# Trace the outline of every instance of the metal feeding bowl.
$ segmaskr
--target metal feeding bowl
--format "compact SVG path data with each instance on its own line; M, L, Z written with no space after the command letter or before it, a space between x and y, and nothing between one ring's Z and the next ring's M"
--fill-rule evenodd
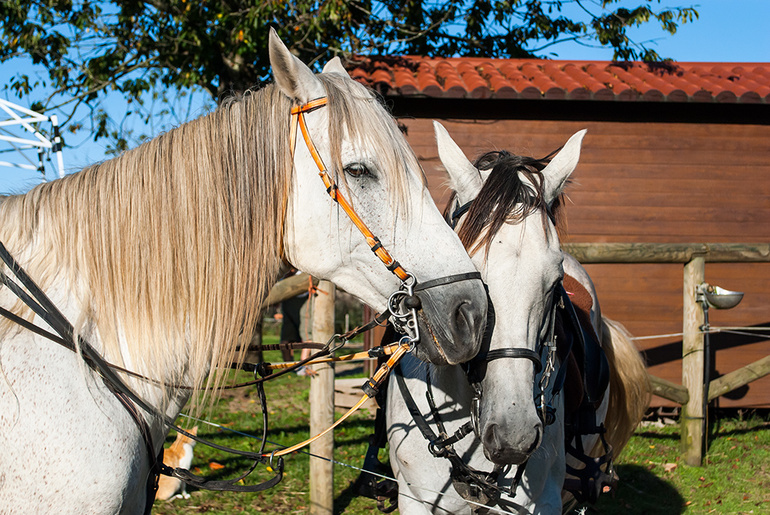
M738 305L741 301L744 295L744 292L733 291L727 290L718 286L713 286L706 283L702 287L702 291L709 306L718 309L729 309Z

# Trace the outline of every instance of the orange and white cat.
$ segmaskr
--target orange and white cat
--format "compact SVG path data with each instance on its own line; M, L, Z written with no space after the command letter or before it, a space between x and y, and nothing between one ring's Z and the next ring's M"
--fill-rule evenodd
M179 467L189 469L193 458L193 451L196 441L179 433L170 447L164 451L163 463L172 468ZM177 478L161 475L159 479L159 485L155 500L167 500L173 497L189 498L190 496L186 491L186 484ZM193 435L197 435L197 425L188 431Z

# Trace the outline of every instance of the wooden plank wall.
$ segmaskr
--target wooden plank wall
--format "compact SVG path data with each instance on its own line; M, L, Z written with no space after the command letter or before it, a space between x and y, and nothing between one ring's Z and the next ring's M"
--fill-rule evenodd
M492 149L505 149L521 154L542 157L562 145L577 130L588 128L580 162L568 191L570 200L567 207L568 233L565 242L770 242L770 125L687 123L626 123L610 121L468 120L440 120L470 158ZM604 314L623 323L637 337L682 333L682 265L591 265L587 267L596 285ZM711 326L770 326L770 264L706 264L707 282L747 293L739 307L729 311L710 310ZM431 119L403 117L399 120L424 167L432 193L441 210L449 195L436 151ZM770 341L751 336L719 334L711 337L712 346L716 349L716 372L725 373L770 354ZM651 373L681 384L681 336L637 340L638 347L645 353ZM770 376L719 400L721 407L770 407ZM653 405L672 405L667 401L656 397Z

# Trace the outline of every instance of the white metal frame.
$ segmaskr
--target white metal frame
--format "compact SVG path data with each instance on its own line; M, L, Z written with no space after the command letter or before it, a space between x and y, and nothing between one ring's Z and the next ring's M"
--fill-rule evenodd
M62 152L62 142L58 122L57 115L46 116L0 98L0 110L7 115L7 119L0 119L0 141L8 144L29 163L14 163L0 160L0 166L36 171L40 172L45 181L45 166L46 158L51 161L51 154L55 155L56 161L54 167L59 178L64 176L64 168ZM53 138L49 139L38 130L38 124L50 121L51 125ZM37 164L30 158L27 151L37 150ZM11 130L20 128L25 130L15 132ZM31 133L33 137L26 137L27 133Z

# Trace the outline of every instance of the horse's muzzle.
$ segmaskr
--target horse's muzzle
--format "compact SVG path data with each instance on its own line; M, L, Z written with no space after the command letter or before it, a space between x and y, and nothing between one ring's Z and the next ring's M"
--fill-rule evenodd
M478 353L486 325L487 313L487 296L481 279L472 279L434 287L416 292L421 306L418 316L420 340L416 347L415 354L419 358L437 365L452 365L468 361Z
M538 421L532 431L525 431L519 434L512 435L496 424L492 423L487 425L483 430L481 438L485 455L489 461L499 465L519 465L525 462L541 443L543 430L542 425Z

